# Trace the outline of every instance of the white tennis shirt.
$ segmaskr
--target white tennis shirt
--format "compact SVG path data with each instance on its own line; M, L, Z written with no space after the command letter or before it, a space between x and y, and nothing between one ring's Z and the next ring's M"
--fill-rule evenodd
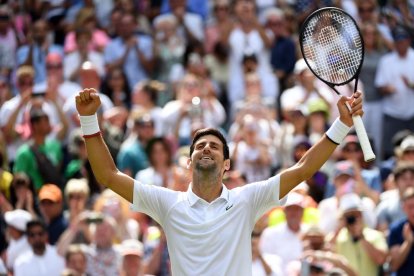
M251 234L256 221L267 211L273 207L280 205L279 196L280 176L277 175L265 181L249 184L229 191L224 185L220 197L210 203L200 198L192 192L191 183L187 192L179 192L151 185L145 185L135 180L133 200L133 209L147 214L157 221L163 228L166 235L173 275L251 275L252 271L251 240Z

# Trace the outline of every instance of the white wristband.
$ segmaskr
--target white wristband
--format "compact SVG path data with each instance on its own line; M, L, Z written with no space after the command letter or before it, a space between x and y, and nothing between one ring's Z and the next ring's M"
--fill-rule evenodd
M338 145L342 142L348 133L351 128L346 125L345 125L338 117L326 132L326 135L330 141L331 140L334 143Z
M100 130L98 120L96 112L94 115L84 116L79 116L80 120L81 128L84 136L92 135L100 132Z

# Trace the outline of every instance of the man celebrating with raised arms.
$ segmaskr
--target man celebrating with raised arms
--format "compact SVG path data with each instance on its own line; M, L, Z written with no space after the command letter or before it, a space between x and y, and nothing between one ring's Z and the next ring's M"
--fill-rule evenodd
M352 124L352 115L363 115L361 93L359 92L348 98L342 96L337 103L340 115L323 138L310 149L296 165L266 180L229 190L222 183L223 174L230 169L229 149L225 138L218 130L209 128L197 131L192 142L187 166L191 173L192 179L187 192L179 192L151 185L145 185L122 173L117 169L100 133L96 112L100 106L100 98L94 89L83 89L76 98L76 105L79 115L88 153L88 157L97 180L132 203L135 210L150 215L163 227L167 239L173 275L251 275L251 233L256 221L268 210L281 204L281 200L299 183L309 178L323 165L348 132ZM350 112L344 104L348 101L352 107Z

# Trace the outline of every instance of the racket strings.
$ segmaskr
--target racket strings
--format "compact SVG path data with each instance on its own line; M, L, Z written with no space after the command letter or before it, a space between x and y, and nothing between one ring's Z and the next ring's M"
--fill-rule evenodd
M349 82L356 74L362 60L362 42L357 29L352 20L338 13L332 12L327 12L316 15L305 28L303 34L304 56L313 71L321 78L331 83L338 84Z

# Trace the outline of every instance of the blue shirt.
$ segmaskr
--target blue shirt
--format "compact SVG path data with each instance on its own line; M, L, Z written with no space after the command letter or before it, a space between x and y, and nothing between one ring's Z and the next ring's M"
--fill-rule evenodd
M295 44L292 39L286 37L282 37L277 39L276 43L272 46L271 51L271 60L270 60L273 70L281 70L289 74L289 73L293 72L294 67L296 62L296 48Z
M117 156L117 165L120 171L124 171L127 169L131 171L133 177L135 177L136 173L141 170L147 168L149 164L147 156L145 151L141 144L137 141L132 143L125 147L122 147Z
M395 245L400 245L404 242L403 233L403 225L409 221L405 219L395 223L390 226L390 230L388 238L388 242L389 248L390 248ZM414 248L411 248L411 249L405 261L400 267L395 274L397 276L412 276L414 271ZM414 228L412 225L411 228L414 234Z
M39 83L43 82L47 80L46 63L46 57L48 53L55 52L59 53L63 57L64 52L62 47L57 45L50 45L47 51L42 50L38 45L34 45L32 55L32 65L35 72L35 76L34 81L35 83ZM29 54L30 46L26 45L20 47L17 51L16 56L18 65L22 65L26 60Z
M130 89L133 89L135 85L139 82L148 78L148 75L140 61L135 49L130 49L130 50L124 64L123 65L123 69L127 77ZM119 37L117 37L110 42L106 47L104 52L105 62L106 64L110 64L121 58L124 54L127 48L123 39ZM145 35L136 35L138 48L143 54L147 59L152 58L152 39Z

